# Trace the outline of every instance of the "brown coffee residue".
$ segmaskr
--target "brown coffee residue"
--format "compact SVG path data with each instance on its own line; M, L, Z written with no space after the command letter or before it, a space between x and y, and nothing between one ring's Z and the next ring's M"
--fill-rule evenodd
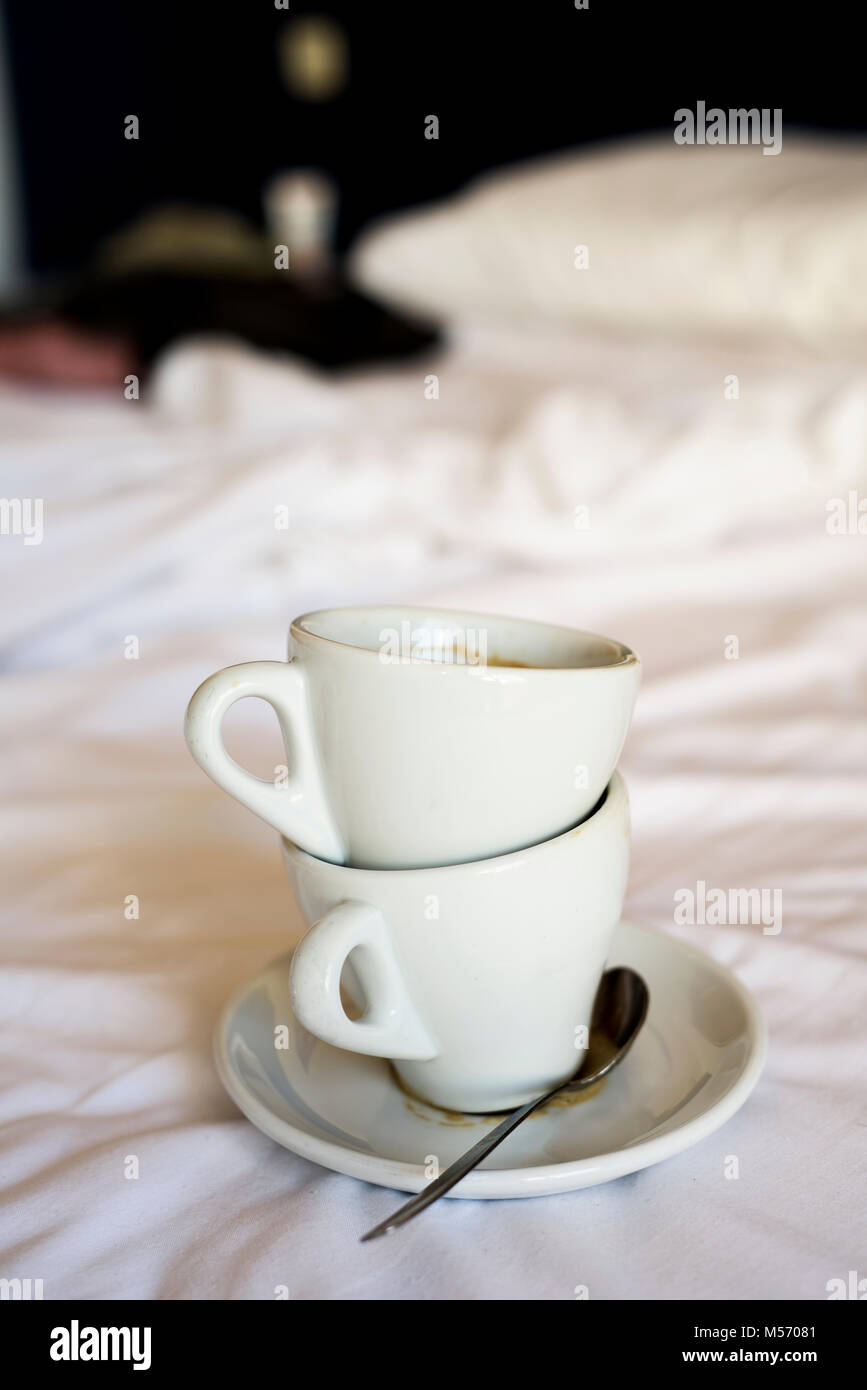
M415 1094L400 1076L391 1063L392 1075L403 1094L404 1104L414 1115L435 1124L459 1127L470 1127L479 1121L490 1118L498 1118L453 1111L437 1106ZM428 1114L428 1110L434 1110L436 1114Z
M452 1128L459 1127L469 1128L481 1123L498 1124L518 1106L499 1112L483 1113L461 1112L445 1109L416 1095L391 1067L394 1077L402 1093L405 1106L415 1116L431 1123ZM593 1098L599 1094L608 1080L607 1076L586 1087L576 1090L562 1090L526 1119L531 1120L537 1115L543 1115L555 1110L570 1108Z
M593 1098L599 1094L606 1084L608 1077L606 1076L601 1078L596 1082L582 1089L571 1091L561 1091L535 1113L543 1114L553 1109L559 1109L571 1107L582 1103Z
M459 1127L473 1127L479 1120L497 1117L477 1116L444 1110L427 1102L416 1102L412 1096L405 1094L403 1098L406 1108L415 1116L431 1123L452 1128ZM428 1113L436 1110L436 1114Z
M474 655L474 659L469 660L463 650L458 648L450 648L439 655L429 658L436 663L452 665L469 665L481 668L488 667L527 669L550 669L546 667L540 667L531 663L507 657L497 653L490 655L480 652Z

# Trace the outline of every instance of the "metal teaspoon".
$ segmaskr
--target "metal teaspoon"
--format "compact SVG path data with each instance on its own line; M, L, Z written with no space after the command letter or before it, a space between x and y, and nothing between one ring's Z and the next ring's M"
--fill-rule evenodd
M609 1074L625 1057L645 1021L649 1004L649 990L643 978L636 972L626 967L618 967L603 974L595 999L591 1022L589 1046L578 1075L516 1109L446 1169L442 1174L385 1220L360 1237L364 1242L388 1233L405 1224L451 1189L495 1148L528 1116L561 1093L574 1093L590 1086Z

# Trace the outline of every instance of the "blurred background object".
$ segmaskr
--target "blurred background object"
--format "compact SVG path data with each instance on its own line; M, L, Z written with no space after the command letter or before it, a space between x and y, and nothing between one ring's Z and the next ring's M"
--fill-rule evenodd
M333 99L346 85L349 66L348 40L342 25L329 15L309 14L288 18L278 35L278 57L283 80L292 95L306 101L327 101Z
M29 8L12 2L4 7L7 64L0 49L0 175L5 193L0 231L0 291L7 304L0 326L0 370L49 382L100 386L117 361L130 372L146 373L157 352L187 335L227 334L265 348L293 353L325 367L411 354L436 340L432 327L377 305L345 283L337 256L340 182L347 168L339 124L348 121L349 39L342 19L324 14L290 15L274 6L237 28L229 11L217 11L203 27L193 11L156 3L145 26L99 0L82 22L57 7L52 11L50 44ZM7 68L15 71L15 91L5 89ZM324 167L306 166L311 151Z
M24 260L24 237L21 222L21 183L19 163L20 155L14 105L6 27L2 11L0 11L0 299L22 292L26 279Z
M295 273L304 277L322 278L333 272L338 200L337 188L332 179L322 171L301 169L274 175L265 188L266 217L270 233L276 245L285 244L291 251Z
M393 210L442 198L491 167L639 132L670 131L677 56L658 44L652 66L598 69L589 54L619 51L623 19L613 7L537 6L530 33L497 10L479 28L468 22L466 8L448 0L423 20L395 5L361 10L347 3L307 3L301 11L278 5L200 8L153 0L145 24L134 9L96 0L82 13L66 5L4 0L0 79L0 177L4 194L0 241L0 290L6 297L5 359L41 335L46 317L56 323L48 351L22 354L51 375L62 321L66 344L81 343L82 365L89 360L95 334L128 346L130 366L145 371L157 352L185 335L216 331L329 366L412 354L434 342L433 326L401 308L371 302L342 276L342 257L362 229ZM854 131L864 122L857 91L840 82L820 95L815 80L785 112L788 126ZM659 29L659 16L646 6L629 14L629 44L635 52ZM276 265L275 245L293 243L288 266Z

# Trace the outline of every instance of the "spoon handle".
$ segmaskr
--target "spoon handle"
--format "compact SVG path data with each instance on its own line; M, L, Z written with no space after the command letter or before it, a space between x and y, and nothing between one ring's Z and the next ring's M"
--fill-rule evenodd
M528 1102L507 1116L481 1139L463 1154L421 1192L413 1197L388 1218L361 1237L361 1241L369 1241L403 1225L447 1192L475 1167L513 1131L521 1122L563 1088L562 1083L551 1091Z

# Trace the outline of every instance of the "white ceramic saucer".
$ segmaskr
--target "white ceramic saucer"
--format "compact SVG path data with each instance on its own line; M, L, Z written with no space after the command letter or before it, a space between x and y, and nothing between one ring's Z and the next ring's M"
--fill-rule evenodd
M640 971L650 987L650 1016L628 1058L593 1097L580 1103L556 1102L530 1118L448 1195L460 1198L513 1198L551 1194L609 1181L675 1155L715 1131L746 1101L760 1074L766 1050L765 1024L751 995L725 967L669 935L622 922L617 929L608 965L626 964ZM333 1170L401 1191L417 1192L427 1184L434 1156L441 1170L495 1124L496 1118L449 1114L405 1095L386 1061L341 1051L314 1038L292 1017L288 999L288 953L246 982L226 1004L215 1035L215 1055L221 1079L239 1108L260 1129L288 1149ZM275 1048L275 1027L288 1027L289 1048Z

